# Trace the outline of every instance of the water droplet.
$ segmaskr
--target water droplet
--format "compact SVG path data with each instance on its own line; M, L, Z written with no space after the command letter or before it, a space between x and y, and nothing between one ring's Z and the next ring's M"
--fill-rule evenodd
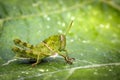
M104 28L104 25L102 24L100 24L100 28Z
M21 73L25 73L23 70Z
M42 32L40 31L39 29L38 33Z
M58 30L58 33L62 33L63 31L62 30Z
M72 15L71 20L74 20L76 18L73 16Z
M112 16L110 15L107 17L110 19L112 19Z
M50 17L47 17L47 20L50 21Z
M42 33L41 32L40 29L37 33L38 34Z
M44 18L47 18L49 16L46 14L44 14Z
M117 36L118 38L117 34L113 33L113 35L112 36L116 38Z
M63 28L65 25L65 23L62 23Z
M56 23L59 25L61 25L61 22L59 21Z
M83 40L82 43L90 43L90 41L88 40Z
M39 5L37 3L33 3L32 6L35 7Z
M112 71L112 69L109 69L109 71Z
M20 75L17 76L20 77Z
M92 74L97 75L98 75L98 72L95 72Z
M51 26L47 25L47 29L51 28L49 27Z
M107 29L111 28L110 27L110 24L108 24L104 27Z
M25 74L29 74L27 71Z
M83 53L81 53L80 56L83 56Z
M15 5L13 8L14 10L18 8L16 7Z
M97 11L93 11L93 15L97 15L99 13Z
M74 42L74 39L71 39L70 42Z
M34 7L40 6L39 5L42 3L38 1L34 3L31 5Z
M43 69L39 69L40 72L44 72L46 70Z
M98 51L98 48L95 48L96 51Z
M66 11L66 7L63 7L62 10L65 11Z
M78 40L79 41L81 41L80 37Z
M118 41L115 39L110 41L112 42L110 43L116 43Z
M46 71L49 71L47 68Z
M103 75L106 76L108 76L108 74Z
M85 28L85 31L88 32L88 28Z
M47 21L50 21L51 19L46 13L44 16L45 19L46 17Z
M26 71L22 71L21 73L30 74Z
M89 5L88 8L89 9L91 9L93 7Z

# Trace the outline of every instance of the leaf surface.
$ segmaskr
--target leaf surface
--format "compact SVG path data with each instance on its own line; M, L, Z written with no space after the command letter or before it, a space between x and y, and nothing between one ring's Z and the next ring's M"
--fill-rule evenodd
M120 0L113 1L97 0L61 0L22 0L24 1L18 0L0 0L0 79L3 80L27 80L82 80L120 80L120 18L120 6L119 8ZM59 33L64 33L66 30L68 25L70 24L71 20L74 20L72 27L67 37L67 45L66 47L69 53L69 56L75 58L73 65L66 64L62 57L51 58L47 58L43 60L40 64L33 68L29 62L28 64L28 60L17 60L10 63L9 62L14 59L15 54L11 50L13 43L13 38L19 38L24 41L28 42L34 45L39 43L50 36ZM2 65L8 61L8 64L4 66Z

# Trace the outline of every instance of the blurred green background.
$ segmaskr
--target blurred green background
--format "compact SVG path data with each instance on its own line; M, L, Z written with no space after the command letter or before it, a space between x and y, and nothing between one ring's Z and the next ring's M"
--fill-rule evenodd
M118 0L0 0L0 80L120 80L120 1ZM24 41L28 42L34 45L38 44L41 41L52 35L59 33L63 33L65 32L68 25L70 24L71 20L74 20L73 25L68 35L67 36L67 45L66 47L69 53L70 57L74 57L76 59L72 65L66 64L63 58L59 57L53 58L54 59L48 58L46 59L41 63L35 67L31 67L31 64L26 63L24 60L19 61L19 60L13 62L7 65L3 66L3 64L10 60L14 58L15 54L11 51L11 47L15 44L13 44L13 39L15 38L19 38Z

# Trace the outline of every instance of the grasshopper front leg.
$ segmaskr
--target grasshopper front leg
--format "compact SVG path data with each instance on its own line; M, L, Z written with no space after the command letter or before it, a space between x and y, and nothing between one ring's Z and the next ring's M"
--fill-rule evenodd
M72 64L73 60L76 60L74 58L70 58L70 57L62 54L58 54L63 57L68 64Z
M63 51L67 54L65 55L64 55L61 53L58 54L63 57L68 64L72 64L73 60L75 60L75 58L70 58L68 55L68 54L67 50L64 49L60 51Z

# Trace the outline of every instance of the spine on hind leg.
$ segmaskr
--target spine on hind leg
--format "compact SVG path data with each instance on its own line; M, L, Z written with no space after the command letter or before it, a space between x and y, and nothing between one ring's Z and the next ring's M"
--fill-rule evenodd
M33 45L29 44L30 43L23 42L19 39L15 39L13 40L15 44L21 46L29 48L33 48Z
M20 47L14 47L13 46L12 51L16 52L25 53L25 50L23 49L18 48Z
M32 50L28 50L22 49L16 46L12 48L12 52L13 50L15 52L17 57L23 57L27 58L28 57L29 59L29 55L33 55L33 54Z
M12 51L17 52L29 54L32 54L33 53L32 50L25 50L18 47L14 47L13 46Z

